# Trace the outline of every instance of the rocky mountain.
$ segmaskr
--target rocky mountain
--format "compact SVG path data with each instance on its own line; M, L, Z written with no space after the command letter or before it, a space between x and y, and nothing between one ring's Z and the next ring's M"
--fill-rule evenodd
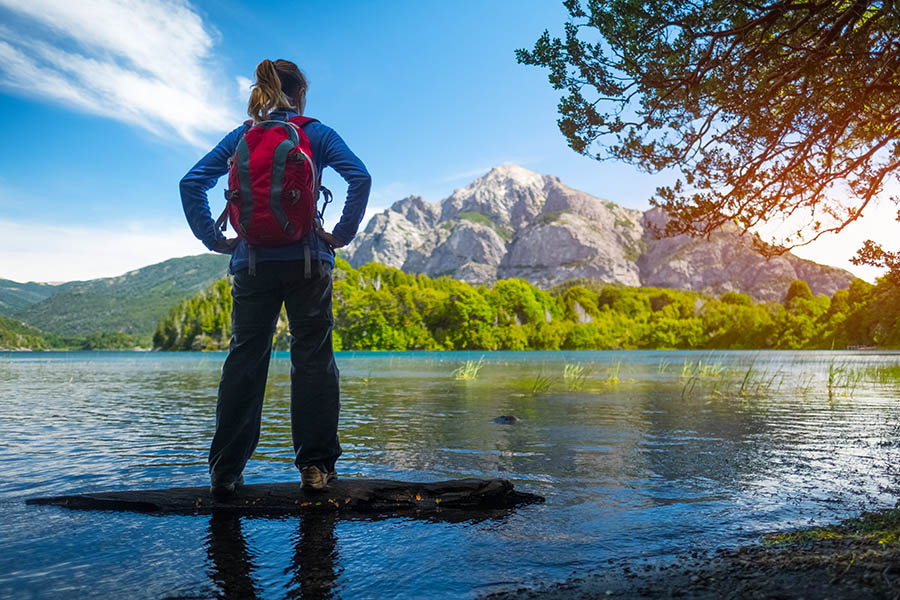
M806 280L814 293L828 294L848 286L853 277L848 271L811 262L790 254L767 261L752 249L748 240L735 230L719 230L708 240L680 236L655 240L649 225L663 226L666 216L658 208L645 212L625 208L566 186L560 179L507 164L493 170L434 205L415 195L395 202L390 208L372 218L365 229L341 253L355 268L371 260L428 276L446 275L472 283L492 284L499 279L519 277L546 288L574 278L589 278L632 286L650 286L697 290L717 295L729 291L747 293L759 300L781 301L792 280Z
M212 282L226 276L229 257L224 255L206 254L172 259L132 271L117 277L71 282L53 286L48 295L42 295L46 288L34 288L43 284L21 284L5 281L3 289L9 293L4 302L19 308L9 313L10 317L43 331L62 336L85 336L93 333L120 332L136 335L152 335L158 322L172 306L204 289Z

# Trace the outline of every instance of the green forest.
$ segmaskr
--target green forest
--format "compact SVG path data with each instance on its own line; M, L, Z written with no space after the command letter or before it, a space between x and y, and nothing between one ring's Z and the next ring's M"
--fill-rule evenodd
M0 315L0 350L9 349L50 350L131 350L142 347L146 347L148 343L145 337L119 332L94 333L79 337L61 336L36 329L28 326L15 319Z
M842 349L852 346L900 347L900 291L886 280L873 285L859 279L830 297L813 295L805 281L792 282L782 303L756 303L747 295L729 292L717 298L690 291L613 285L589 280L573 280L550 290L542 290L521 279L500 280L493 287L475 286L445 277L406 274L398 269L370 262L356 270L339 257L334 273L335 350L480 350L697 349ZM152 340L156 350L226 350L230 336L231 286L225 278L173 308L159 324ZM288 349L289 334L283 311L276 328L275 349Z
M29 327L14 319L0 315L0 349L9 348L25 348L39 350L49 349L56 346L56 340L49 340L47 334Z

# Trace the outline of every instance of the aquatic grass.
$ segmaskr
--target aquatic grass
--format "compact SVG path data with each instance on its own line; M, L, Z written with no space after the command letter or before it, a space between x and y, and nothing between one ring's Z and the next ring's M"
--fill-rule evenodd
M698 364L699 370L699 375L702 377L717 377L721 376L723 372L723 366L719 363L712 364Z
M705 363L701 360L695 362L685 359L682 368L680 377L685 380L682 388L681 395L682 399L692 395L697 387L698 383L702 385L706 380L715 380L721 377L724 373L724 369L720 363ZM720 385L717 381L710 391L713 394L720 394L719 389Z
M366 376L358 378L358 380L361 386L365 387L369 387L371 383L373 378L371 369L369 370Z
M833 404L843 398L853 398L864 383L900 385L900 363L892 364L859 365L834 361L817 368L807 364L802 367L780 364L771 369L758 361L740 364L728 364L705 357L700 360L684 359L679 373L670 361L662 360L650 367L651 372L672 373L675 384L681 386L680 395L683 400L697 395L724 400L732 399L748 403L786 393L793 395L826 398ZM588 363L564 363L562 382L543 371L538 375L523 381L519 387L533 396L545 393L559 383L569 391L591 391L597 394L623 384L661 385L649 372L637 379L622 379L622 372L629 367L618 362L597 367Z
M804 396L809 394L814 387L815 373L805 373L801 375L801 376L796 388L798 393Z
M698 393L705 393L720 399L734 398L744 400L768 397L780 391L785 379L785 372L778 370L773 372L758 369L754 363L747 366L743 371L734 369L727 370L718 363L704 365L699 363L689 363L681 370L684 374L681 393L682 400Z
M754 371L754 365L751 363L748 368L742 379L738 394L743 397L747 395L748 384Z
M531 395L536 396L545 393L552 387L552 379L550 376L546 375L542 372L533 379L531 383Z
M868 512L856 517L845 520L838 524L811 528L776 534L767 535L763 539L763 545L773 546L784 544L811 542L833 539L850 539L874 541L881 545L895 545L900 543L900 509L895 508L874 512Z
M827 381L828 398L832 401L834 394L834 390L838 377L843 369L839 368L836 368L833 361L829 365Z
M770 396L779 392L783 384L786 374L782 371L776 371L771 373L767 370L758 370L751 364L743 376L735 394L739 397L744 398L762 398ZM777 380L777 387L773 390Z
M614 367L610 371L610 373L605 381L609 385L617 385L619 382L619 374L621 370L622 361L618 361Z
M773 375L771 379L765 384L764 392L767 394L772 393L771 390L772 387L776 378L778 378L778 385L774 392L775 394L779 393L784 382L785 377L785 373L783 372L776 371ZM760 384L757 385L756 393L758 396L760 388Z
M592 369L588 368L581 364L565 363L563 377L567 391L581 391L584 387L586 378L590 375Z
M475 380L479 372L483 366L484 359L483 355L478 361L468 360L462 365L457 368L453 371L454 378L458 380Z
M512 381L513 386L523 391L525 393L515 394L517 396L522 397L530 394L532 397L547 393L553 386L555 381L553 376L546 373L547 364L542 364L539 373L533 377L525 377L517 378Z
M763 537L762 544L768 546L773 546L785 544L815 542L830 539L840 539L846 536L840 532L836 526L831 526L788 532L784 533L770 534Z
M705 363L701 360L695 362L685 359L681 372L681 377L687 379L694 377L702 378L719 377L723 375L724 371L722 364L718 362L714 363Z
M721 398L732 397L745 399L762 398L780 394L787 383L790 392L800 396L825 395L831 404L842 398L853 398L862 382L893 383L900 385L900 365L872 366L861 368L845 363L832 362L828 364L826 372L804 369L794 375L790 369L762 370L755 361L740 370L723 367L722 363L684 360L681 371L682 386L681 395L683 399L701 393Z
M682 401L688 396L693 395L694 390L699 379L696 377L691 377L687 379L682 388L681 395Z
M846 366L836 366L833 360L829 365L826 383L829 401L833 401L838 396L852 398L858 385L865 375L865 370L850 368Z
M900 364L894 364L890 365L878 365L865 367L862 371L864 379L868 382L884 385L896 385L900 384Z
M854 368L844 364L838 364L832 361L824 375L824 387L819 375L814 371L804 371L787 380L791 382L790 390L797 395L806 396L824 391L831 403L840 398L853 397L860 383L867 378L867 369ZM736 393L741 397L775 395L780 394L790 371L777 370L773 372L759 371L751 364L744 373Z

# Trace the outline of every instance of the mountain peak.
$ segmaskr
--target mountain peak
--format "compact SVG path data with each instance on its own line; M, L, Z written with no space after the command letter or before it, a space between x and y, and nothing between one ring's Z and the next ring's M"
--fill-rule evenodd
M390 210L403 213L407 206L421 206L425 204L424 199L418 195L410 195L394 202L391 206Z
M436 223L439 216L439 207L425 201L421 196L416 195L412 195L397 201L391 206L390 211L398 213L415 225L421 227L433 227Z
M529 186L543 186L545 176L512 163L505 163L505 164L493 167L488 173L477 180L473 183L483 182L510 181L519 184Z
M508 163L493 168L487 173L465 187L454 191L452 195L441 202L441 221L453 220L460 213L476 212L491 219L497 225L515 230L528 224L539 214L545 200L544 192L546 176L528 170L517 165Z
M494 173L499 175L512 176L517 174L534 175L538 174L514 163L505 163L496 166L491 169L488 174Z

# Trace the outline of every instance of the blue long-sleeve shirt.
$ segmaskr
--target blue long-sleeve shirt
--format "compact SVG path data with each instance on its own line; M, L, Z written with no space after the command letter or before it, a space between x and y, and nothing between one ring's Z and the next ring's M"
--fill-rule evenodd
M321 180L321 170L329 166L336 170L349 185L341 218L331 234L339 241L349 243L355 235L365 211L371 186L371 178L365 166L334 130L318 122L311 122L303 128L311 143L313 158ZM228 134L181 179L180 190L184 212L193 234L211 250L221 247L224 236L216 227L210 209L207 193L228 170L227 161L234 153L241 138L249 127L245 123ZM256 247L257 261L284 260L302 260L304 256L303 245L309 243L311 258L334 263L333 253L328 246L314 231L296 243L281 247ZM242 240L233 248L230 269L231 274L249 265L249 253L247 243ZM290 111L275 111L268 116L272 120L287 120L297 114Z

